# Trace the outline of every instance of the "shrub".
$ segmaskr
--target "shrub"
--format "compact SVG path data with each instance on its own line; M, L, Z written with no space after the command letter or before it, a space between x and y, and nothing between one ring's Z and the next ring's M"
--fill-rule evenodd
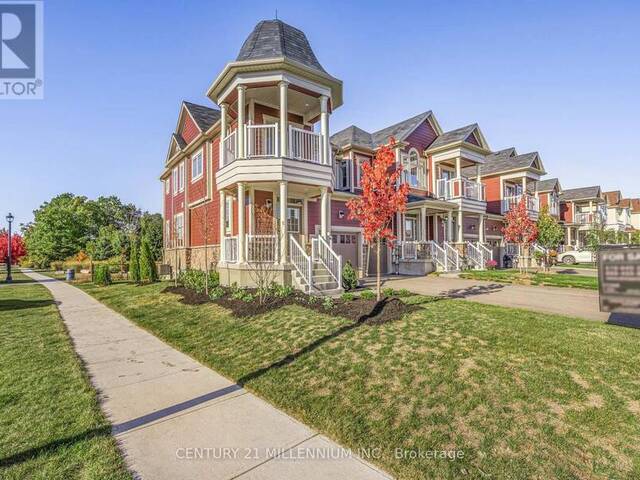
M93 277L93 282L98 285L105 286L112 284L111 278L111 274L108 265L98 265L94 268Z
M218 299L224 297L225 293L226 293L224 289L220 286L216 286L210 290L209 297L213 300Z
M158 275L154 258L153 257L148 239L144 236L141 243L139 264L140 268L140 276L142 281L151 282L156 282L158 279Z
M412 295L412 293L408 290L403 288L397 291L395 291L395 295L399 297L407 297Z
M350 301L354 300L355 296L353 293L346 292L341 295L341 299L344 301Z
M186 288L191 289L200 294L205 292L205 284L206 274L204 271L193 269L188 269L181 272L178 277L178 283L179 283ZM212 271L209 274L209 287L210 291L219 286L219 276L218 272Z
M332 298L330 297L325 297L323 301L323 307L328 310L334 307L334 302Z
M288 285L281 285L274 282L270 286L268 294L280 298L284 298L290 296L294 290L292 286Z
M357 274L355 270L348 260L344 265L342 269L342 286L344 290L349 291L355 289L358 285L358 281Z
M370 290L365 290L360 294L360 298L366 300L372 300L376 298L376 296L374 292Z
M249 293L246 289L242 288L237 288L231 293L231 297L236 300L240 300L245 302L249 302L253 301L254 297L254 296Z
M141 281L140 269L139 254L139 247L137 239L133 238L131 242L131 246L128 277L132 281L138 283Z
M382 291L383 296L388 297L392 297L394 294L395 293L393 288L383 288Z
M64 266L64 262L62 261L52 261L50 264L50 269L56 271L58 271L63 270Z
M489 270L494 270L496 269L498 264L496 260L491 259L486 261L486 268Z

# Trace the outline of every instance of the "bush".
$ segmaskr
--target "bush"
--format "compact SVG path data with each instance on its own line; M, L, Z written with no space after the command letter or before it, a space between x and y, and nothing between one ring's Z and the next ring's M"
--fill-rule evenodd
M383 288L382 291L383 296L387 297L391 297L393 296L395 292L393 288Z
M408 290L403 288L397 291L395 291L395 295L399 297L407 297L412 295L412 293Z
M140 269L139 254L139 247L137 239L133 238L131 242L131 247L128 276L129 280L138 283L141 281Z
M149 282L154 282L158 281L158 275L154 258L153 257L148 239L144 236L141 243L139 266L140 264L140 277L142 281Z
M206 274L204 271L192 269L181 271L178 277L178 283L179 283L186 288L193 290L200 294L205 292L205 286ZM210 271L209 276L208 285L210 293L215 288L219 287L219 276L218 272Z
M245 302L249 302L253 301L254 297L247 290L243 288L236 288L231 294L232 299L240 300Z
M284 298L290 296L294 290L292 286L288 285L280 285L275 282L271 284L268 294L280 298Z
M366 300L372 300L376 298L376 294L373 291L369 290L365 290L360 294L360 298Z
M54 271L58 271L63 270L64 266L64 262L62 261L52 261L50 264L50 269Z
M112 284L110 270L108 265L102 264L103 265L98 265L94 268L93 279L94 284L105 286Z
M358 281L357 274L355 270L348 260L343 267L342 272L342 286L344 290L349 291L354 290L358 285Z
M213 300L218 299L224 297L225 293L226 293L224 289L220 286L216 286L210 290L209 297Z
M486 261L486 268L489 270L494 270L497 268L497 264L498 265L496 260L491 259Z
M346 292L341 295L341 299L344 301L353 301L355 297L356 296L352 293L350 293Z
M323 307L328 310L334 307L334 302L332 298L330 297L325 297L323 301Z

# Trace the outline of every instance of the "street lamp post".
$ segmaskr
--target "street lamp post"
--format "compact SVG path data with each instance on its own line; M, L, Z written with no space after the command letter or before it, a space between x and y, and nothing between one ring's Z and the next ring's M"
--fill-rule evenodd
M14 219L13 215L10 212L6 217L8 224L8 254L7 273L6 282L8 283L12 282L11 270L12 254L12 222Z

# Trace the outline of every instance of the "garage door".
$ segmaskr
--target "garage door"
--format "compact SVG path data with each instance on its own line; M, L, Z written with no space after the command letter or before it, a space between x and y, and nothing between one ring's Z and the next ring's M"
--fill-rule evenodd
M332 233L333 241L333 248L335 252L343 257L343 263L349 262L356 268L358 268L358 233Z

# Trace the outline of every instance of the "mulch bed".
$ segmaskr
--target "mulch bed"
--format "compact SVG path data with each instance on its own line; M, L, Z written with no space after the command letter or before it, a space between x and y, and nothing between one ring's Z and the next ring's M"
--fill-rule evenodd
M188 288L171 286L164 289L162 293L172 293L182 296L181 302L190 305L198 305L211 302L230 310L234 316L241 318L250 317L266 313L287 305L299 305L311 309L320 313L343 317L358 323L381 324L398 320L404 315L417 309L416 306L409 305L394 297L386 297L380 301L358 298L352 300L332 299L331 305L325 302L323 297L312 296L296 291L287 297L267 297L264 303L260 304L253 288L246 291L255 297L249 302L231 297L229 289L223 297L212 300L203 293L198 293Z

